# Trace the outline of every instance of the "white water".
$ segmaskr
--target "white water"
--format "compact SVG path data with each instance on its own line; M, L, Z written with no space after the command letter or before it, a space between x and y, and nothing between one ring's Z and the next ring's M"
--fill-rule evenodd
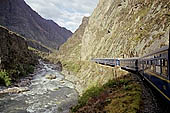
M68 113L70 107L77 104L77 102L78 94L74 88L75 86L74 84L63 78L65 77L62 75L57 71L52 69L53 67L53 65L48 64L44 64L44 63L40 61L40 64L43 65L43 68L37 72L36 73L36 74L31 82L31 84L29 87L30 91L24 92L19 94L1 95L0 96L0 113ZM51 74L56 75L56 79L50 80L45 78L46 73L47 74Z

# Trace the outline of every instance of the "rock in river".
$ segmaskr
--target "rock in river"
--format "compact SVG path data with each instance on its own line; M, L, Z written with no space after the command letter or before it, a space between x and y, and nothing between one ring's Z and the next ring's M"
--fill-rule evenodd
M50 74L48 74L44 76L46 77L44 78L48 79L53 80L51 79L56 79L56 75Z
M13 93L20 93L24 92L29 91L29 88L27 87L12 87L14 88L10 88L0 91L0 94Z

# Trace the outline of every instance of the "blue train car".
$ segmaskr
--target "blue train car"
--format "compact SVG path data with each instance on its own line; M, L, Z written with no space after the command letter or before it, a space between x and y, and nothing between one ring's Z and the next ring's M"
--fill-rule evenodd
M138 70L138 59L140 58L136 57L133 57L135 58L129 58L119 59L120 63L120 67L123 69L127 70L131 70L137 72Z
M170 87L169 64L169 55L170 49L169 51L169 46L166 46L154 52L143 57L138 60L138 69L140 74L156 89L157 89L163 98L167 100L168 103L170 103Z
M93 59L91 60L99 64L106 65L114 67L114 66L119 65L119 60L118 59L108 58L95 58L97 59Z

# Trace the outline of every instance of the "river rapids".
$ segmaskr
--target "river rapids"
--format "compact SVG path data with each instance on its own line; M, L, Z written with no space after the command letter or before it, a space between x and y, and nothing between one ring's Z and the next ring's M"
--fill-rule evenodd
M65 79L63 75L58 72L57 70L53 69L53 65L51 64L47 64L41 61L40 60L40 64L42 67L37 73L36 71L31 82L31 84L26 88L30 89L28 91L17 94L0 94L0 113L68 113L70 108L71 107L77 104L78 94L76 90L75 89L75 84ZM48 79L44 76L52 74L51 75L56 75L56 79Z

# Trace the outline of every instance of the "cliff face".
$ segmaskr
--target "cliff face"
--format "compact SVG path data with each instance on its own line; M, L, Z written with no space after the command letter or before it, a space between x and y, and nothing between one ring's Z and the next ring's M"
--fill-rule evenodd
M35 57L32 52L28 50L28 46L26 40L20 36L10 31L9 31L5 28L1 26L0 27L0 43L1 41L0 48L0 82L1 84L1 79L3 78L2 71L7 70L5 71L9 74L8 76L13 80L14 80L20 76L24 76L28 71L32 71L29 69L34 67L33 66L37 63L36 55Z
M88 23L85 28L82 36L81 34L81 39L80 43L76 43L72 37L73 40L66 43L59 51L63 57L59 57L63 65L66 70L70 71L66 77L67 78L77 83L81 87L76 87L80 93L84 90L94 85L99 85L103 84L113 77L117 77L122 75L123 71L117 72L111 68L103 66L98 65L90 61L92 57L93 58L123 58L141 56L157 49L161 47L169 44L169 31L168 27L170 27L170 0L100 0L98 5L89 19ZM76 76L71 76L70 72L72 72ZM76 50L76 52L70 51L71 50ZM79 49L75 48L79 47ZM78 57L72 57L77 56Z
M68 60L79 59L80 61L80 54L81 46L82 38L84 34L85 29L88 24L88 19L89 19L88 17L84 17L82 21L82 23L72 36L72 37L69 38L67 42L62 45L59 49L60 50L59 52L60 56L59 57L61 58L70 61Z
M145 54L155 50L163 46L168 45L169 36L168 31L168 26L170 26L170 0L106 0L100 0L100 1L97 7L90 18L89 23L85 31L82 42L81 55L82 59L85 60L98 57L100 58L107 57L113 58L122 57L130 57L141 56Z
M13 31L18 33L23 36L29 39L35 40L39 42L40 42L46 46L53 48L57 48L62 44L72 35L71 31L61 27L51 20L46 20L44 19L29 7L24 1L25 0L1 0L0 7L0 25L4 26Z

